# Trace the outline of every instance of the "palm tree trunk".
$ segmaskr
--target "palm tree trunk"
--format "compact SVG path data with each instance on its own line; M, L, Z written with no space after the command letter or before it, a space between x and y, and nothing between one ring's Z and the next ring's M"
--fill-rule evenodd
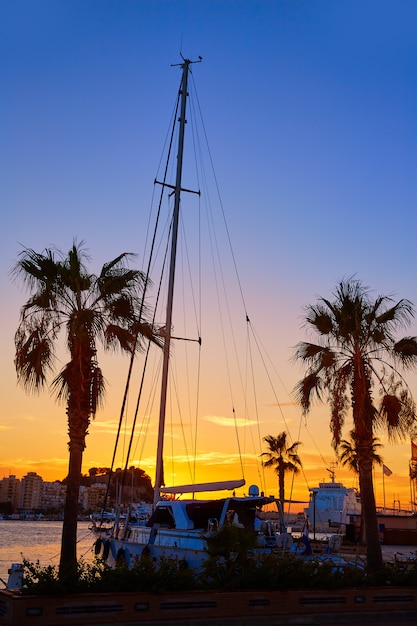
M81 477L82 460L83 448L75 445L70 445L69 466L66 497L64 511L64 518L62 534L60 563L59 568L59 577L64 586L69 586L77 577L77 556L76 552L77 536L78 502Z
M280 463L279 468L278 479L279 477L279 499L281 503L282 509L284 512L285 500L285 471L282 463Z
M380 541L375 499L373 484L372 465L372 458L366 458L360 459L358 454L359 483L362 506L362 519L364 524L364 528L366 541L367 567L369 574L374 574L382 570L383 564L382 551Z
M353 387L353 396L355 400L353 404L353 417L355 426L356 446L358 461L359 484L362 504L362 514L366 539L367 561L367 570L372 576L383 569L382 551L380 542L373 482L373 436L372 421L374 413L371 394L371 384L359 347L355 357L355 373Z

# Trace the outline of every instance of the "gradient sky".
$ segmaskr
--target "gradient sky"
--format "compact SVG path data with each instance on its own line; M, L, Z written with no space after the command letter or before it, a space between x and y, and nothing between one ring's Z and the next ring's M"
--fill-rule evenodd
M0 253L2 304L1 342L0 477L35 470L48 480L65 477L67 469L66 412L46 394L30 397L16 385L13 340L20 308L28 296L8 275L23 245L39 251L51 244L68 251L74 237L85 240L96 268L125 250L138 253L137 264L143 268L143 233L156 170L179 81L179 56L204 59L193 71L250 317L265 341L281 379L280 403L294 438L300 438L306 477L296 478L295 496L307 499L307 487L328 476L325 465L334 460L330 442L328 406L316 406L299 431L299 413L289 393L303 372L290 361L293 346L306 337L302 325L303 307L331 294L339 279L354 274L375 293L417 301L416 269L417 125L417 4L412 0L263 0L217 1L15 0L2 3L0 26L1 85L0 198L2 220ZM109 385L108 402L90 428L83 468L110 465L115 421L118 416L127 361L113 358L103 361ZM200 480L235 477L230 426L215 435L213 425L199 448L205 469ZM387 506L399 498L405 507L409 501L408 467L410 443L385 446L382 456L394 474L385 481ZM277 434L284 429L284 422L265 411L260 435ZM153 478L152 447L140 464ZM356 479L345 470L338 470L336 476L352 486ZM268 492L277 489L273 473L269 473ZM416 373L407 378L417 397ZM257 482L256 470L248 471L247 483ZM381 480L377 475L377 498L382 501ZM417 322L406 333L417 334Z

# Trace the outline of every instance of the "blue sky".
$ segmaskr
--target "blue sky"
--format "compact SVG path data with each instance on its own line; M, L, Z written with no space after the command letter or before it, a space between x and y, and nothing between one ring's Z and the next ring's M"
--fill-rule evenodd
M3 120L1 201L6 219L3 252L6 265L16 256L17 242L38 247L53 242L66 247L69 235L85 238L95 258L103 242L118 252L118 237L126 238L126 225L119 215L133 216L140 206L152 181L179 75L169 64L179 62L179 51L192 58L201 54L205 61L194 71L222 190L232 221L236 216L236 237L248 248L262 240L262 272L266 285L279 289L283 280L307 288L314 282L314 293L327 291L341 275L356 273L375 289L408 295L407 267L413 266L405 251L412 247L416 158L416 8L413 2L340 2L324 1L204 2L111 2L103 1L17 2L3 4L2 49ZM136 250L134 233L124 243Z
M180 53L189 58L204 57L193 70L222 196L251 314L262 305L258 325L273 331L273 347L290 389L301 374L289 361L292 346L304 336L300 327L304 306L315 301L317 295L328 296L342 277L355 274L377 294L390 294L417 303L416 269L417 127L417 4L411 0L262 0L199 1L15 0L2 3L0 26L1 85L0 200L3 221L0 238L2 309L1 346L2 396L6 398L2 423L12 420L11 411L27 401L15 385L12 340L24 295L7 275L22 245L40 250L51 243L68 250L74 237L85 240L97 267L124 250L136 252L141 263L144 224L158 161L178 86ZM38 412L51 400L38 399ZM417 334L415 323L409 334Z

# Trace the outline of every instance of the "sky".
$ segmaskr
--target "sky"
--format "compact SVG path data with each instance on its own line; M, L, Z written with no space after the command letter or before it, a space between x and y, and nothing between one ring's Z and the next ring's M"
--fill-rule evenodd
M141 270L145 265L143 242L155 175L179 83L181 57L204 60L193 68L200 104L250 318L263 338L280 381L278 413L266 409L277 403L271 395L263 399L260 435L277 434L288 426L293 439L302 441L303 475L295 477L293 497L307 500L308 488L329 477L328 469L335 458L331 445L328 405L316 405L306 419L301 419L291 391L304 372L290 360L296 343L307 338L302 322L305 306L330 295L341 278L354 275L376 295L383 294L417 303L416 268L417 128L417 4L412 0L228 0L70 0L15 0L2 3L0 26L1 83L0 200L2 223L0 236L2 311L1 336L0 477L36 471L46 480L63 479L68 469L66 411L47 392L32 397L16 385L13 339L21 307L28 297L21 284L11 281L10 271L24 246L40 251L50 244L67 251L75 238L86 241L94 270L123 251L134 252ZM106 405L90 426L83 467L109 466L127 366L126 358L103 357L108 389ZM200 481L233 478L238 457L232 452L233 429L216 406L216 419L205 419L199 451ZM411 442L391 445L382 436L384 461L394 474L385 480L386 504L410 505L408 470ZM153 477L151 433L139 465ZM354 487L357 479L345 469L337 468L335 477ZM258 461L252 465L247 451L248 483L257 482ZM276 479L272 471L266 477L268 492L276 492ZM375 475L377 500L382 501L382 477ZM417 398L416 372L406 378ZM416 320L403 334L417 335Z

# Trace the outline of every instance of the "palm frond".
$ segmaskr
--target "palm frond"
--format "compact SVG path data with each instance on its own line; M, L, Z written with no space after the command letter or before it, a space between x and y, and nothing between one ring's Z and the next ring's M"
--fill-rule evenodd
M333 330L333 320L331 315L330 315L319 307L310 307L306 320L310 326L313 326L317 332L321 335L329 335Z
M134 253L130 253L124 252L119 255L114 259L108 262L104 263L100 274L100 278L103 277L116 267L124 266L124 261L130 257L135 258L137 255Z
M413 317L414 311L412 303L408 300L402 299L391 307L382 312L377 318L379 324L387 325L391 322L395 322L395 328L400 327L405 324L408 324L410 317Z
M322 400L322 392L324 385L324 381L316 371L313 371L305 376L296 386L293 393L296 400L301 406L304 413L309 411L314 394L317 396L318 400Z
M408 336L403 338L395 343L393 347L393 351L395 355L406 368L415 367L417 364L417 337L412 337Z
M115 324L108 324L105 329L104 334L106 347L115 350L120 349L124 351L132 353L135 349L137 347L136 336L130 329L124 328Z
M416 426L416 409L414 401L406 389L401 389L395 393L386 393L382 398L379 414L375 421L378 426L385 426L390 441L394 442L403 440L411 434Z
M94 418L98 408L102 406L104 400L105 390L105 380L103 376L102 370L97 366L94 370L92 375L91 384L91 413L93 418Z
M16 334L15 339L16 352L15 355L15 364L18 380L30 392L38 391L47 383L47 374L52 368L55 356L52 343L42 327L36 327L29 330L28 335L21 326Z

